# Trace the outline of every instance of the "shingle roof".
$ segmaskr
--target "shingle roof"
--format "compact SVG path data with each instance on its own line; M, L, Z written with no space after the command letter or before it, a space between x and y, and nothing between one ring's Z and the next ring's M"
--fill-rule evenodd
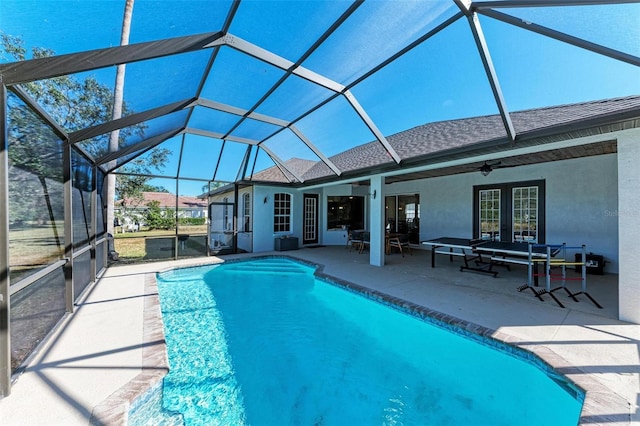
M294 176L289 173L284 173L276 166L274 166L253 174L252 181L264 181L286 183L297 180ZM303 176L308 170L316 164L316 161L297 158L292 158L284 162L284 166L289 170L299 176Z
M403 161L433 155L460 148L471 148L475 145L487 142L505 140L507 136L500 115L491 115L424 124L390 136L387 139ZM520 111L510 114L517 135L524 135L547 129L561 128L605 116L610 116L627 111L636 111L636 115L640 116L640 96L618 98ZM344 172L384 165L393 165L393 160L377 140L337 154L329 159ZM305 173L303 179L310 180L332 176L334 172L322 162L318 162Z
M472 149L476 146L493 141L498 142L508 140L500 115L492 115L429 123L389 136L387 140L403 161L422 158L464 148ZM519 111L510 114L516 133L520 137L546 131L551 134L554 130L559 133L566 133L566 127L573 126L580 128L580 123L587 123L581 127L588 127L588 123L601 117L608 117L611 122L615 121L617 114L623 114L628 111L634 111L636 116L640 118L640 96L625 97ZM393 160L379 142L374 141L349 149L329 158L342 172L349 172L381 166L394 166ZM322 162L294 158L285 162L286 166L299 175L306 181L335 176L332 170ZM257 173L253 176L253 181L290 182L280 170L275 166Z

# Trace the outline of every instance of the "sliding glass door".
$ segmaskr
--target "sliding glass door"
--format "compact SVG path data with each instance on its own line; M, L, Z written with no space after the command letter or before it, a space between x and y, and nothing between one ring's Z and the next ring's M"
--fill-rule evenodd
M420 210L419 194L413 194L409 195L386 196L385 200L385 216L386 230L393 233L408 234L411 243L418 244L420 232L419 233Z

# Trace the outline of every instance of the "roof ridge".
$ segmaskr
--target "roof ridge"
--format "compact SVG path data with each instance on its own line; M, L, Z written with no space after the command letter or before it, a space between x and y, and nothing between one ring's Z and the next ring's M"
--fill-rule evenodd
M590 104L599 104L615 102L632 99L640 99L640 95L630 95L626 96L612 98L607 98L595 100L562 104L556 105L543 107L531 108L523 110L513 111L513 113L524 113L528 112L546 110L550 110L569 107L589 105Z
M297 157L292 157L287 160L285 160L285 162L294 160L305 161L314 161L314 162L317 160L313 160Z
M531 108L511 111L510 114L517 114L548 110L552 110L560 108L575 107L593 104L599 104L613 102L617 102L623 100L636 99L640 99L640 94L636 95L631 95L614 98L607 98L595 100L562 104L549 106ZM387 138L419 128L442 123L449 123L493 117L497 117L501 114L495 113L497 114L488 114L469 117L464 117L430 122L422 124L403 130L399 131L388 136L386 136Z

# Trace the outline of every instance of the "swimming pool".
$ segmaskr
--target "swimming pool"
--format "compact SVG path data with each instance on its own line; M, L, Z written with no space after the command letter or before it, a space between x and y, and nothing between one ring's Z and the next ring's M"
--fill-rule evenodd
M181 413L186 424L327 424L490 424L495 425L578 424L584 394L539 363L525 362L516 350L500 351L495 349L496 342L464 337L453 329L444 328L358 294L314 277L314 268L283 258L270 258L214 266L179 269L158 275L158 284L171 370L164 380L162 403L164 410Z

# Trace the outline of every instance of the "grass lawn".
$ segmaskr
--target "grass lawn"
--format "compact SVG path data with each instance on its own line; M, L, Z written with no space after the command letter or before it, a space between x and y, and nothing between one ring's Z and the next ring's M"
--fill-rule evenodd
M64 254L64 226L60 221L56 228L59 234L57 242L52 224L28 224L24 226L11 228L9 234L9 246L11 273L11 280L16 281L30 271L50 264L62 258ZM127 262L148 260L171 259L175 257L176 236L175 229L170 230L143 230L139 232L121 233L115 234L114 239L115 250L119 253L119 257ZM179 234L190 236L184 242L178 242L178 256L201 256L206 255L206 243L207 225L179 226Z
M62 223L58 223L56 228L58 232L58 239L55 238L54 227L50 224L29 224L19 227L11 227L9 231L9 261L11 273L10 277L12 281L16 281L22 276L26 274L33 269L37 269L50 264L62 258L64 254L64 229Z
M138 232L124 233L119 233L114 236L114 241L115 249L119 256L120 261L126 263L138 261L150 260L173 259L175 255L176 239L175 230L143 230ZM178 254L180 257L187 256L202 256L206 255L206 239L207 225L198 225L196 226L180 226L179 231L179 235L188 235L187 239L183 241L178 241Z

